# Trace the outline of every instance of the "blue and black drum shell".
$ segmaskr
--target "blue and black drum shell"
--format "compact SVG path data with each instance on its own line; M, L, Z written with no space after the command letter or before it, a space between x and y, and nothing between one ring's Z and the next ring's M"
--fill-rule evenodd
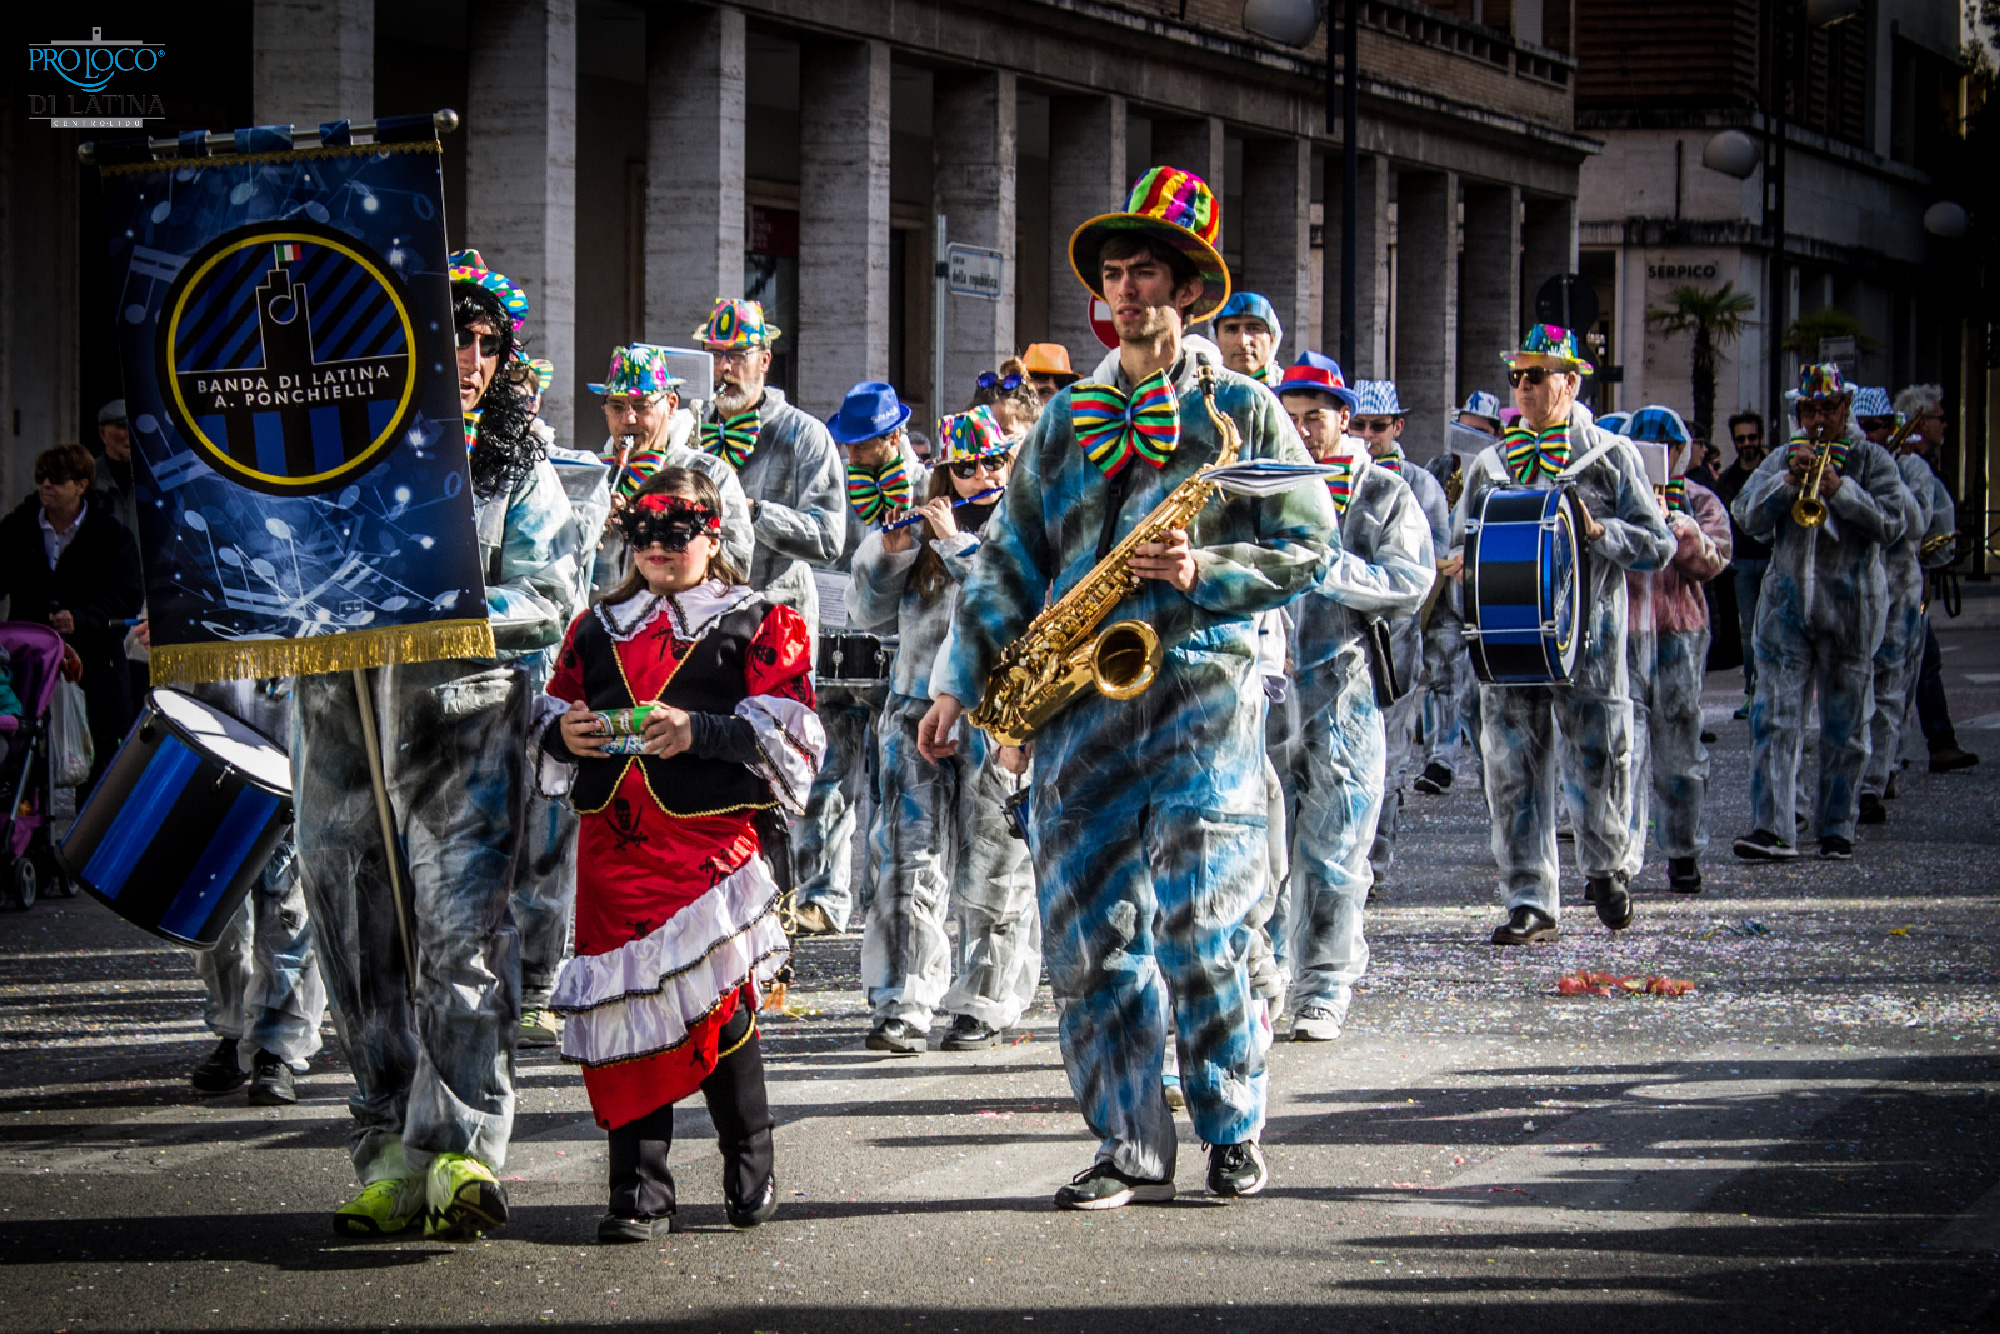
M223 759L160 707L165 690L155 692L64 839L59 854L71 878L127 922L173 943L200 950L213 947L293 823L290 787L256 777ZM216 711L176 692L173 702L212 714Z
M1464 578L1468 650L1478 680L1487 685L1561 685L1572 680L1586 628L1585 598L1589 583L1589 558L1580 506L1571 489L1494 488L1484 496L1478 525L1467 535Z

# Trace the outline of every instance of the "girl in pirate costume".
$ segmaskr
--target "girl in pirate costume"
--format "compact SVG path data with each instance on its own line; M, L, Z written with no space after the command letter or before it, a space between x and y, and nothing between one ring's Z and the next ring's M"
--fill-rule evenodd
M633 573L571 626L549 686L550 711L569 703L542 731L543 751L573 773L572 800L580 814L574 958L565 969L550 1005L564 1017L561 1056L580 1066L597 1122L610 1132L610 1207L597 1232L600 1242L643 1241L667 1232L676 1207L669 1167L673 1104L699 1089L707 1104L724 1160L724 1212L733 1226L754 1227L776 1211L771 1126L754 1018L761 989L785 963L789 950L774 911L779 891L761 857L756 815L776 804L797 815L824 751L824 738L813 705L807 630L802 616L753 592L721 548L720 502L712 481L688 469L664 468L615 519L636 554Z

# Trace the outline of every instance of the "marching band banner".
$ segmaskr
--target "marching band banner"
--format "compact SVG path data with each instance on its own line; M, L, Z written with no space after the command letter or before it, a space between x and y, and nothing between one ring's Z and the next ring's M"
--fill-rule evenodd
M341 126L326 127L331 146L294 150L284 130L238 131L236 153L101 165L117 329L131 434L155 682L189 682L313 673L434 659L494 655L472 514L449 300L439 147L432 130L417 141L352 145Z

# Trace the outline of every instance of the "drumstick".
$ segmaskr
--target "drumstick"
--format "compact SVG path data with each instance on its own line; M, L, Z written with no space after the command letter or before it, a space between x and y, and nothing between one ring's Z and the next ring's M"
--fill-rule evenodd
M963 498L954 502L951 508L955 509L967 505L980 503L1004 495L1005 487L997 487L974 496ZM922 514L918 513L909 517L884 525L881 531L885 532L894 531L919 523L926 517Z

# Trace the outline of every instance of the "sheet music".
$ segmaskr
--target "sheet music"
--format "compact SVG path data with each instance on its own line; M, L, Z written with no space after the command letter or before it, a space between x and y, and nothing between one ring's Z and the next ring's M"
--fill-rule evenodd
M819 622L821 631L844 631L848 626L845 596L851 577L842 571L813 569L813 577L818 595Z

